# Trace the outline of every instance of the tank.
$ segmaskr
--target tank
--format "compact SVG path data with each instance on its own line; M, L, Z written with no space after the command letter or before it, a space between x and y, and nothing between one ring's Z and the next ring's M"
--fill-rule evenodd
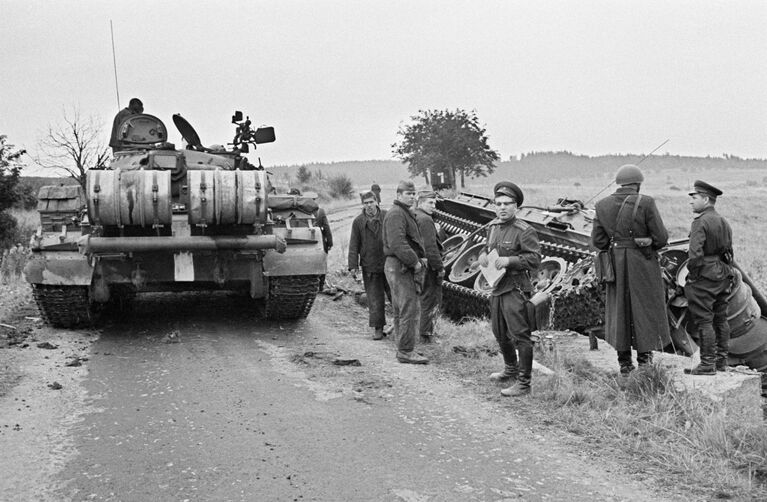
M322 244L322 229L315 225L319 206L313 194L300 196L276 193L262 164L252 165L246 155L251 147L276 141L273 127L251 128L251 120L238 111L232 117L235 133L232 143L204 147L193 127L178 113L171 118L188 145L180 150L168 141L166 125L157 117L146 114L131 115L118 126L119 145L109 169L87 171L84 191L79 187L42 187L39 194L40 226L31 240L32 255L24 271L43 319L52 326L67 328L92 324L107 307L125 308L138 293L170 291L231 291L251 297L267 319L299 319L308 316L327 270L326 257Z
M563 198L551 206L521 206L516 216L528 223L537 231L543 255L542 268L532 277L536 290L532 300L538 329L571 330L585 333L603 334L604 314L604 291L593 273L594 252L590 247L591 228L595 213L580 201ZM491 198L462 191L454 197L438 200L434 218L447 237L444 255L450 269L443 284L443 310L454 319L489 316L489 291L480 278L471 284L470 263L477 260L478 250L485 241L485 226L495 218L495 208ZM742 268L735 265L737 275L729 305L728 316L732 331L730 364L744 364L759 371L767 370L767 300ZM667 299L667 310L673 342L666 350L690 356L696 349L696 334L687 314L687 305L684 293L688 239L673 241L659 252Z

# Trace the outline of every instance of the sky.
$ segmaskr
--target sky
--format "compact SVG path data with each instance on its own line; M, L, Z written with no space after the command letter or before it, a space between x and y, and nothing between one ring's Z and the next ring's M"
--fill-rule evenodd
M233 139L232 113L239 109L256 123L275 126L277 142L260 146L250 157L260 156L265 166L355 160L391 159L398 132L421 110L474 110L501 159L533 151L569 151L577 154L648 153L668 138L660 153L767 158L767 1L586 0L572 1L347 0L197 1L78 1L0 0L0 131L10 143L34 152L48 125L54 125L74 109L103 123L105 144L114 114L134 96L142 99L146 112L162 118L174 143L182 144L170 116L179 112L194 126L204 145L225 143ZM109 21L114 31L118 102Z

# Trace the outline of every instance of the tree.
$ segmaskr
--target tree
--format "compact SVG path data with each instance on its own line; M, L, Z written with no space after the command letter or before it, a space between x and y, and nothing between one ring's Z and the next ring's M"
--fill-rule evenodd
M309 182L312 177L312 172L304 165L300 165L296 173L296 176L299 183L303 184Z
M495 162L500 159L500 155L489 147L485 129L479 123L479 119L474 111L468 113L463 110L457 109L453 111L445 110L419 110L419 114L411 117L413 123L399 129L397 134L402 137L400 141L392 145L394 155L408 165L408 169L412 176L422 175L427 183L435 184L434 177L442 174L447 178L444 182L456 187L456 172L460 173L461 187L465 187L465 176L473 177L486 176L495 170Z
M7 136L0 134L0 245L5 247L13 236L17 226L17 222L15 218L6 212L17 200L19 195L16 189L19 181L22 165L19 161L20 157L26 153L24 149L14 151L14 145L7 144Z
M83 119L76 108L68 112L64 109L62 122L48 126L47 133L40 141L39 146L40 153L35 159L36 163L42 167L66 172L86 190L86 174L89 169L102 169L107 166L110 156L109 148L102 136L102 127L98 120L92 116Z

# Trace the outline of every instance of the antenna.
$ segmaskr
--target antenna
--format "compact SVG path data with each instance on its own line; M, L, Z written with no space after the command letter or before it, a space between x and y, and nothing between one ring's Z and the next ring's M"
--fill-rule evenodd
M113 58L113 64L115 81L115 85L117 101L117 109L119 113L120 107L120 102L118 82L117 70L115 50L114 35L112 20L110 18L110 27L112 48Z
M639 160L636 164L637 166L645 160L664 145L670 141L670 138L663 142L654 149ZM612 181L603 188L583 204L586 205L614 183L614 181Z

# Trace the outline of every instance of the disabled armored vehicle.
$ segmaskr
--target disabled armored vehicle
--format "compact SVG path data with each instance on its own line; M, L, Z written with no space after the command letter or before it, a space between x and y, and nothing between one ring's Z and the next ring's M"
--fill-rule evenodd
M32 286L34 298L45 321L56 327L71 327L92 323L107 304L122 306L140 292L163 291L226 290L249 295L263 307L263 315L269 319L298 319L308 315L326 273L326 256L322 246L322 230L315 225L318 206L312 197L275 194L263 166L251 164L244 154L257 145L276 141L273 127L252 128L250 120L237 111L232 118L236 131L230 150L221 145L204 147L192 126L178 114L172 118L188 147L178 150L168 140L166 127L159 118L144 113L127 117L118 128L119 147L109 169L87 171L85 193L77 186L48 186L40 189L38 206L42 223L31 241L32 256L24 272Z
M594 275L592 264L594 252L590 247L592 221L596 213L579 201L560 199L555 205L547 207L520 206L517 216L531 225L537 231L544 259L533 281L537 291L530 301L535 305L536 323L539 329L570 330L586 333L599 333L604 324L604 291ZM490 291L479 269L471 266L478 258L485 241L485 226L496 217L493 200L485 196L462 192L454 197L438 200L434 218L449 237L444 241L446 278L443 284L443 309L452 318L489 316ZM736 266L736 276L729 298L728 319L731 331L729 365L743 364L760 372L767 373L767 301L745 271ZM689 317L683 289L686 277L687 238L672 242L658 254L667 291L667 310L673 342L666 350L688 355L694 352L695 330ZM763 375L763 388L767 391L767 374Z

